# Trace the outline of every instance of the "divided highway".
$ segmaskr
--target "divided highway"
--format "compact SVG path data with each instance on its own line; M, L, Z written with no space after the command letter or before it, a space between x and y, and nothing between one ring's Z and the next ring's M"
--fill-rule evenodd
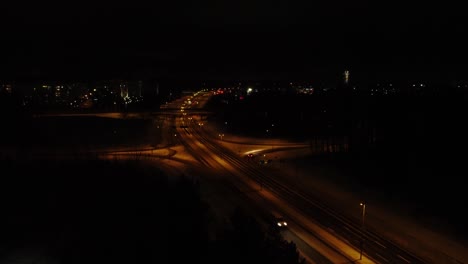
M267 189L272 192L302 213L307 216L310 220L335 234L340 239L358 250L363 246L363 254L367 256L378 263L425 263L424 261L413 254L400 247L391 241L381 236L374 230L367 227L364 230L360 222L349 218L335 211L318 198L309 194L303 193L291 188L285 184L265 173L259 165L246 161L231 151L225 148L212 139L202 126L195 122L187 122L188 126L182 129L177 126L180 141L193 156L203 165L214 168L215 161L221 159L228 163L236 171L231 174L240 173L248 177L258 183L259 187Z

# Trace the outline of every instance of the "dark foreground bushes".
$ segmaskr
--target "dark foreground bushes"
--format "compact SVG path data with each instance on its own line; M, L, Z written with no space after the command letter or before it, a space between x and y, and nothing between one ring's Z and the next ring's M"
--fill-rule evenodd
M277 234L264 232L257 224L244 214L237 212L230 224L213 236L208 235L211 216L208 204L200 199L197 184L192 182L190 177L181 177L174 181L168 179L162 172L148 168L136 162L92 161L23 161L1 160L0 165L2 172L0 178L0 261L29 257L34 261L44 260L58 263L240 263L236 261L264 263L298 263L298 257L295 246L284 241Z

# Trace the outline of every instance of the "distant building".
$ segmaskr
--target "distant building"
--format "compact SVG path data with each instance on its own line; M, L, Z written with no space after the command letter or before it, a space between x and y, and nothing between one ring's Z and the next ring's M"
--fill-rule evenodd
M350 74L349 70L345 70L343 74L344 78L344 83L345 85L349 84Z
M53 90L54 94L56 103L65 103L70 100L71 94L71 87L67 85L59 84L55 84Z

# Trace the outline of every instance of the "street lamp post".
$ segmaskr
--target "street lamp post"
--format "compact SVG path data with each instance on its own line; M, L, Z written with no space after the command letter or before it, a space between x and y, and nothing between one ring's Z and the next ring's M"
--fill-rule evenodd
M362 209L362 227L364 230L365 226L365 218L366 208L366 204L361 202L360 205Z
M267 136L268 136L270 140L271 150L272 151L273 151L273 147L272 136L272 130L270 129L266 129ZM274 124L272 124L271 127L274 127Z
M364 235L365 229L365 222L366 204L363 202L360 203L361 208L362 218L362 236L360 244L360 258L358 259L362 260L363 246Z

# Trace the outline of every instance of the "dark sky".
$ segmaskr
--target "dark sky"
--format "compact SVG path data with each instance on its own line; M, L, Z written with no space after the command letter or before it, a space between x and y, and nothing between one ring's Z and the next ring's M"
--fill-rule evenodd
M140 75L150 75L191 79L256 79L281 78L309 79L336 78L345 68L363 78L389 79L408 78L468 78L467 24L462 7L443 2L437 5L427 2L416 3L363 1L217 1L172 2L163 4L143 5L135 1L122 4L73 5L69 3L57 4L5 4L0 17L2 37L0 69L2 78L85 78L89 76L99 78Z

